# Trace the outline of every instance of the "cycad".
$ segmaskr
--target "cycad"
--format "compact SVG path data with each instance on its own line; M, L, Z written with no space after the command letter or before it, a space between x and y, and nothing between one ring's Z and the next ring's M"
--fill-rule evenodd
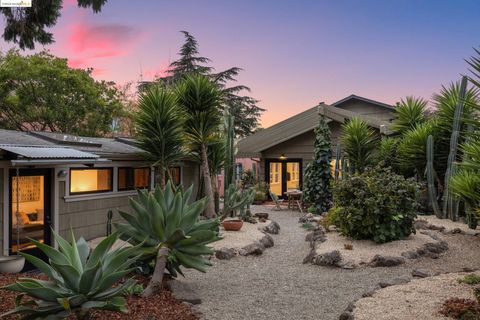
M391 129L399 133L403 133L408 130L413 129L418 125L422 124L427 120L426 111L427 101L421 98L412 97L411 95L400 101L397 105L394 112L395 118L392 123Z
M220 239L217 232L219 225L219 220L199 220L200 215L205 208L207 200L203 199L190 203L193 187L184 192L181 188L175 190L169 180L164 190L157 187L153 193L145 190L138 191L138 201L131 198L130 203L136 213L132 215L124 212L119 212L127 223L119 223L115 226L121 233L121 238L135 245L142 245L144 254L152 258L156 258L154 272L151 280L143 295L148 296L161 289L161 285L165 268L175 277L179 273L183 275L180 266L195 269L202 272L206 271L207 266L212 264L202 256L213 254L213 250L205 245Z
M126 312L126 301L124 296L136 282L130 279L114 287L123 277L133 271L130 267L138 257L137 253L138 247L119 248L111 251L112 246L118 238L117 233L113 234L101 241L95 249L91 252L85 240L81 237L77 242L72 233L70 243L53 231L55 241L58 246L58 250L33 239L29 239L49 258L49 264L34 256L25 253L19 252L28 261L49 277L48 281L26 278L21 278L14 284L8 285L2 289L24 293L33 298L33 300L22 301L21 296L15 309L3 315L14 314L22 315L24 319L58 319L67 317L73 314L80 319L88 318L91 309L102 309Z

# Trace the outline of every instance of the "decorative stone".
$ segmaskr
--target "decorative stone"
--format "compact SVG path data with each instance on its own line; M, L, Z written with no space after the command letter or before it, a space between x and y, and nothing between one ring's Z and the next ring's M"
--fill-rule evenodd
M174 298L183 302L187 302L194 305L202 303L201 302L201 300L198 294L187 284L177 280L171 280L167 282L167 284Z
M259 241L255 241L255 242L251 244L246 246L239 250L239 254L243 256L254 255L260 255L264 252L265 248Z
M326 241L325 231L324 231L323 227L318 227L314 229L316 230L310 232L306 234L306 236L305 240L308 242L322 242Z
M379 282L378 285L381 288L383 288L400 284L407 282L406 280L400 279L391 279L393 280L388 280Z
M339 320L353 320L354 318L354 317L352 313L348 311L345 311L340 315Z
M263 228L263 231L272 234L278 234L280 230L280 226L277 222L272 220L271 223Z
M233 258L236 254L235 250L231 248L228 248L224 247L220 249L215 251L215 256L217 259L224 260L229 260Z
M266 233L262 239L260 239L260 243L266 248L269 248L274 246L274 241L272 237L269 235L267 234Z
M375 294L375 290L371 290L369 291L368 291L362 294L362 298L370 297L373 296L374 292Z
M407 259L416 259L420 258L420 256L417 252L413 251L406 251L401 253L401 256Z
M442 253L448 250L448 243L445 241L439 241L441 242L431 243L427 243L423 245L421 249L431 253L438 254Z
M256 213L253 215L259 218L259 219L263 219L267 220L269 215L270 214L266 213L260 212L262 213Z
M342 259L340 252L337 250L317 255L313 261L314 264L324 266L338 266Z
M461 230L463 229L461 229L457 227L457 228L452 229L444 232L446 234L462 234L465 233Z
M316 257L316 251L314 247L312 250L311 249L309 253L303 260L303 264L311 263L313 262L315 257Z
M373 258L369 264L373 267L390 267L397 266L404 263L405 259L401 257L387 256L383 256L378 254L373 257Z
M428 271L424 269L414 269L412 272L412 276L415 277L424 278L432 276L432 274Z

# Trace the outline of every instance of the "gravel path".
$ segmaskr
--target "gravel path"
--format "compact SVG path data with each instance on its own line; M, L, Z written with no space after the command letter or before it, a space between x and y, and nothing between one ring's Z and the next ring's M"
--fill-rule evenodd
M207 320L266 319L311 319L322 320L337 319L349 303L360 298L362 294L375 288L378 282L405 279L410 279L412 268L423 268L438 272L449 272L461 270L464 265L474 269L480 262L480 239L471 237L465 238L459 235L448 236L452 241L449 251L440 260L422 259L414 263L392 268L364 268L349 270L316 266L309 264L303 265L302 261L309 251L308 243L304 241L305 233L298 222L299 212L284 211L271 211L268 207L254 206L253 212L269 212L271 219L277 221L281 227L280 234L274 236L275 246L266 250L261 256L237 257L229 261L215 260L213 265L205 275L191 270L186 273L186 279L179 279L189 283L203 301L199 308Z

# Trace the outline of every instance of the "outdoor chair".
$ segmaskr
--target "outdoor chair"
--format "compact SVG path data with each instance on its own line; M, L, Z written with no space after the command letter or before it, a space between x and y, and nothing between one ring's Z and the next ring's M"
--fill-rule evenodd
M269 194L272 200L274 201L275 205L274 210L282 210L281 206L279 205L285 200L283 199L279 199L277 195L273 192L270 190L269 189Z

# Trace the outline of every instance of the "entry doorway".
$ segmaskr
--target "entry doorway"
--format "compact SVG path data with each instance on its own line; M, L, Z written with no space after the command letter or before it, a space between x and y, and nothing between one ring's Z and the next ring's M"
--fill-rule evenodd
M302 190L302 159L297 159L279 160L277 159L266 159L266 181L269 185L271 192L275 193L279 198L284 198L286 191Z
M19 169L17 174L17 169L11 169L9 175L9 254L16 254L18 250L43 258L43 253L28 239L33 239L42 243L51 244L51 196L50 192L51 182L51 171L48 169ZM27 270L30 267L26 266Z

